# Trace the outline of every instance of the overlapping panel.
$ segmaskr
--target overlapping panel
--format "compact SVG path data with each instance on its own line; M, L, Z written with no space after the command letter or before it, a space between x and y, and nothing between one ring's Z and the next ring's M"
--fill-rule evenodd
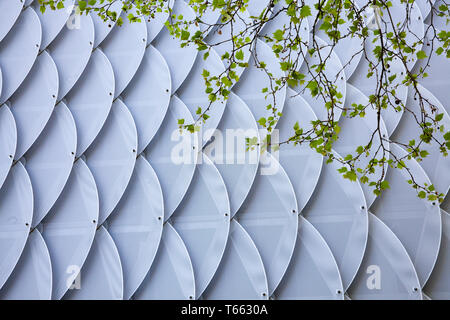
M18 261L24 249L30 229L32 216L33 204L33 193L30 179L26 170L21 163L17 163L10 171L8 177L0 190L0 232L1 236L0 245L0 288L2 287L12 272Z
M30 7L21 14L12 29L8 34L0 43L0 66L2 74L2 88L0 98L0 103L7 101L23 81L32 67L38 53L42 35L41 29L41 25L35 11Z
M78 275L86 259L91 248L98 222L99 203L97 190L93 176L84 161L80 159L74 165L68 181L61 195L47 216L43 221L38 228L41 232L49 251L52 268L52 299L58 300L62 298Z
M348 292L351 299L378 299L382 300L391 299L404 299L419 300L422 298L419 280L412 262L401 242L395 235L382 221L369 212L369 234L367 246L363 261L357 274Z
M164 225L161 243L153 264L142 284L134 296L134 299L147 299L154 300L167 299L190 300L194 299L196 290L193 266L184 242L174 228L168 222Z
M164 209L163 202L163 194L157 176L153 169L144 157L140 156L137 160L133 174L129 184L122 198L107 222L108 230L112 237L117 247L121 260L123 272L123 299L130 299L142 282L149 270L153 262L160 243L163 226Z
M216 270L222 257L228 239L230 215L230 208L227 190L218 170L205 154L200 154L202 163L198 165L192 182L183 200L170 219L171 223L180 235L186 245L188 251L191 259L194 270L196 293L196 299L200 296L208 285Z
M438 204L424 199L420 199L417 195L418 191L412 188L407 182L411 177L406 170L395 170L390 168L387 174L387 178L390 183L390 192L383 193L374 203L370 210L387 225L392 230L402 243L411 258L417 273L421 287L425 284L432 271L437 258L441 240L441 228L442 230L440 211ZM427 183L429 186L430 182L424 171L414 159L409 160L405 159L410 170L421 184ZM390 147L401 157L407 152L394 145Z
M188 132L179 130L177 123L178 119L184 119L188 123L193 121L193 118L185 104L178 97L173 96L164 120L158 132L146 150L145 155L148 160L157 173L164 195L164 217L165 221L171 216L184 196L191 182L195 170L198 154L198 143L196 134L189 134Z
M8 279L8 280L0 290L0 298L7 300L47 300L51 299L52 287L52 269L49 252L42 236L36 228L30 234L28 238L27 243L17 264L13 272Z
M249 234L255 243L261 256L266 271L268 283L269 295L271 295L277 287L284 275L291 259L295 245L298 226L298 208L297 203L292 185L286 173L277 160L273 156L268 153L262 153L260 168L249 195L236 215L237 220Z
M113 240L107 230L102 226L96 231L94 240L88 256L82 268L78 274L76 268L70 269L68 280L70 287L63 299L82 300L118 300L123 298L123 289L124 291L122 266L118 251Z
M0 299L398 299L449 299L449 214L449 194L443 205L420 198L408 182L408 171L377 166L375 176L385 172L390 186L378 199L369 186L344 179L338 170L344 165L336 160L330 163L309 146L309 139L300 144L287 142L295 133L294 127L314 131L314 121L329 118L322 94L312 96L309 89L283 87L275 89L270 79L286 76L279 66L288 52L274 53L273 43L263 39L292 22L281 1L268 8L269 1L251 0L233 21L220 25L222 11L208 9L198 22L189 26L190 37L201 30L212 50L199 52L195 44L184 46L164 25L183 20L195 21L196 3L183 0L165 1L166 9L132 24L120 1L113 2L110 8L123 18L123 24L92 11L87 15L78 15L75 0L66 0L62 10L41 12L39 1L0 0ZM373 138L372 145L385 144L386 151L401 156L407 152L387 141L421 140L419 127L409 111L403 113L402 105L417 113L423 108L441 118L443 127L436 137L443 143L450 124L448 113L448 64L443 55L431 54L433 34L429 33L421 49L434 60L417 87L421 95L435 107L420 105L414 91L401 82L407 70L395 57L385 77L397 76L383 93L395 105L379 113L368 101L377 87L376 78L366 76L378 42L366 41L366 56L359 37L344 38L330 51L332 42L318 24L312 35L316 0L308 0L312 15L297 25L303 51L319 44L319 51L296 58L297 70L306 74L306 83L317 78L306 69L328 55L324 82L341 93L340 103L348 112L355 104L366 106L363 117L350 118L336 108L333 119L339 122L340 136L333 146L335 158L353 153L370 139L372 133L379 125L380 133ZM253 31L250 26L265 8L264 17L274 17L259 30L259 40L242 48L242 65L234 69L240 79L230 90L227 100L211 102L204 77L223 76L231 61L222 55L234 48L228 38ZM407 161L418 183L432 185L445 195L450 187L448 160L434 143L422 145L431 154L419 162ZM404 41L409 43L427 31L432 3L437 8L443 1L415 1ZM281 148L267 147L262 123L278 117L280 111L283 115L271 135L275 143L282 142ZM390 17L380 17L371 7L362 15L371 30ZM427 61L412 54L406 64L417 74ZM394 23L403 21L405 13L395 5L392 9ZM181 125L198 124L194 134L182 129ZM365 166L372 155L361 156L357 166ZM337 29L346 34L352 23L344 22ZM438 28L446 29L442 18L434 18ZM198 117L207 110L208 119L204 122ZM376 159L393 155L377 154ZM390 42L382 43L396 51Z
M32 226L33 228L37 226L49 211L61 193L66 183L71 171L75 157L76 143L76 129L74 120L68 108L61 102L55 108L49 122L40 136L23 158L23 161L30 176L34 192L34 206ZM50 182L47 177L52 177Z
M365 251L368 232L368 218L366 201L361 187L358 182L353 182L342 178L341 174L337 171L341 166L335 159L333 162L323 166L321 176L311 199L303 211L303 215L322 235L332 251L338 265L341 274L344 290L348 288L357 272Z

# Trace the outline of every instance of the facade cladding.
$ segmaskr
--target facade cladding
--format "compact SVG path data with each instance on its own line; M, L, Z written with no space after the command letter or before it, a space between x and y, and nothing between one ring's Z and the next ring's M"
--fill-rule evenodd
M193 47L182 48L163 26L168 17L164 12L149 22L125 23L121 27L101 21L95 14L78 16L65 9L41 14L36 0L0 0L0 299L450 299L450 217L443 206L419 198L400 170L387 169L390 188L378 198L364 185L341 178L338 163L325 164L323 157L306 146L286 146L272 153L238 149L244 138L259 138L257 121L264 113L265 97L261 90L269 80L250 61L226 103L213 103L210 116L201 131L194 134L179 131L178 120L194 121L198 105L207 104L202 70L219 73L225 69L220 57L224 48L212 49L207 60ZM284 116L277 126L280 138L287 136L296 121L305 126L322 115L323 103L303 93L298 96L292 88L284 88L276 97ZM428 78L422 82L421 92L441 109L448 128L449 62L436 55ZM337 78L336 84L347 100L365 103L373 84L366 78L367 66L360 55ZM450 188L450 160L435 152L423 162L411 161L410 167L420 181L432 183L442 191ZM337 154L347 154L367 136L376 122L376 114L367 114L364 120L341 119L342 133L334 148ZM400 137L414 134L404 113L383 113L383 134ZM341 61L360 47L350 41L331 55L330 72L343 69ZM275 74L280 73L278 61L269 46L258 39L258 54ZM427 11L415 4L413 27L424 34ZM177 0L172 9L190 20L196 15L186 2ZM404 103L414 105L414 99L406 86L399 87ZM248 10L256 10L262 1L251 1ZM219 18L214 12L207 17L213 22ZM305 22L304 29L306 39L310 28ZM399 64L392 67L402 73L403 67ZM66 0L66 8L75 1Z

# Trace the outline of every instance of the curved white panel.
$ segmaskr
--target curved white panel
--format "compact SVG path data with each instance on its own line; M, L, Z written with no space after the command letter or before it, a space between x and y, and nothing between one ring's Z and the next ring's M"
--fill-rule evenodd
M18 18L24 5L22 0L11 0L7 1L2 1L0 4L0 21L2 21L0 28L0 42L4 38L11 29Z
M303 216L310 221L323 237L329 246L337 262L342 279L344 290L348 288L357 272L363 257L366 245L368 230L368 222L367 207L363 192L359 182L353 182L343 178L341 173L337 171L343 165L334 160L332 163L324 164L320 178L316 188L310 200L303 211Z
M17 89L24 80L31 69L36 59L41 41L41 28L39 20L35 12L32 8L28 8L20 15L17 21L9 33L0 43L0 68L2 71L2 88L0 98L0 104L4 103Z
M49 213L40 225L40 229L48 248L50 255L52 267L53 280L52 299L60 300L72 284L83 265L91 247L96 231L99 208L98 203L98 195L94 179L86 164L80 158L74 165L71 174L65 187L61 195Z
M450 215L441 209L442 225L442 237L440 249L437 261L431 274L424 288L424 290L429 297L434 300L450 300L450 272L449 274L450 266Z
M80 78L72 89L65 98L68 106L74 118L77 128L77 145L76 156L78 157L85 152L102 128L109 114L112 105L115 82L114 75L110 62L100 49L96 49L92 54L88 64Z
M35 229L30 234L23 252L13 272L5 284L0 291L0 300L50 300L52 291L52 269L49 252L45 243L39 231Z
M40 45L40 49L43 50L52 42L64 27L69 27L70 23L68 21L72 17L73 19L73 9L75 0L68 0L64 2L64 8L60 9L52 10L47 6L44 14L40 10L40 6L39 1L34 1L32 6L35 10L38 15L42 28L42 41Z
M24 163L30 177L34 192L34 206L32 228L36 227L49 211L63 190L71 171L75 157L76 141L76 129L74 120L68 108L61 102L56 106L48 123L41 135L26 154Z
M157 49L150 45L146 50L144 57L138 70L126 90L122 93L121 97L133 116L136 125L138 136L138 143L137 154L140 154L150 142L156 133L165 117L170 101L171 83L170 72L166 62Z
M450 158L443 155L440 150L439 146L434 140L429 144L422 143L421 148L428 151L429 155L420 162L420 166L423 168L438 192L445 194L449 191L450 185ZM444 132L437 131L433 133L434 137L441 143L445 143L444 135L450 128L450 117L442 104L436 98L432 93L418 83L417 89L424 100L421 107L419 98L414 89L409 91L407 103L407 108L417 116L420 117L423 108L427 115L433 118L438 114L443 114L443 118L438 125L444 127ZM409 112L405 112L393 136L393 140L408 144L410 140L415 139L416 143L420 142L420 136L422 131L414 115Z
M400 5L389 6L389 12L383 8L380 13L375 16L375 14L373 6L369 5L362 14L369 29L375 30L381 28L383 33L392 32L404 32L405 36L401 39L405 41L405 45L412 47L416 50L420 50L422 44L420 40L423 39L424 33L424 19L417 3L419 1L413 1L408 7ZM407 58L406 62L408 69L412 68L417 60L416 52L407 54L403 49L401 54ZM394 52L399 52L398 46L394 47L389 41L386 46ZM367 5L368 0L360 0L357 2L361 5Z
M279 60L275 55L272 50L265 42L258 40L255 46L254 50L256 50L257 60L255 57L255 52L253 52L249 62L249 66L243 73L239 81L234 87L234 91L249 107L257 121L262 117L266 118L273 115L271 110L265 108L269 105L276 106L278 112L282 112L283 107L286 95L286 87L282 88L275 93L275 97L271 94L263 93L262 92L263 88L268 88L268 92L271 93L271 82L269 77L263 69L258 69L255 63L265 62L267 71L271 73L273 78L277 79L285 76L284 72L280 69Z
M46 52L42 52L37 59L30 73L19 89L10 100L10 106L16 122L17 130L17 147L15 155L15 159L20 159L36 140L49 120L55 105L56 97L58 90L58 76L56 67L50 55Z
M382 146L380 136L387 139L388 135L387 129L382 118L379 119L380 132L375 134L372 139L373 132L376 132L378 125L378 118L377 111L369 102L369 98L355 87L347 83L347 92L344 106L351 112L353 104L366 106L365 111L365 116L361 118L359 115L352 118L348 116L341 118L339 124L341 129L338 140L333 144L333 148L343 157L349 154L356 156L357 154L356 150L358 146L365 146L372 140L372 145L368 156L362 154L359 158L357 165L360 169L365 169L371 159L375 159L380 160L384 158L389 159L389 142L383 141L384 148L388 151L384 155L381 148L378 152L378 148ZM375 200L376 196L373 192L374 189L367 184L360 183L369 208ZM375 172L366 175L371 181L378 181L382 174L386 172L388 168L388 163L385 163L383 167L377 165L373 168ZM356 173L360 177L361 173Z
M205 291L202 298L210 300L226 300L230 299L235 300L244 300L268 299L268 288L266 275L263 262L257 248L248 234L240 224L233 219L230 225L230 234L227 246L221 262L217 271L209 286Z
M322 84L319 80L319 86L332 85L337 92L342 94L342 98L340 99L341 107L344 102L346 97L346 82L347 78L343 69L342 63L334 50L330 51L331 49L325 41L316 36L315 39L319 47L320 55L316 51L311 57L308 53L306 61L302 65L299 72L305 75L305 84L294 88L307 102L320 120L324 120L328 119L328 110L324 107L326 102L321 95L313 97L310 90L305 86L311 81L318 81L312 78L318 75L314 70L308 71L308 66L318 65L322 63L327 56L328 58L325 63L322 79L321 78ZM340 108L334 108L334 121L338 121L341 115L342 111Z
M286 33L286 37L288 32L293 32L289 37L293 37L295 33L296 41L301 41L300 50L294 50L293 46L288 46L287 50L284 50L278 54L283 61L291 61L297 64L298 68L302 65L304 57L308 49L308 45L310 36L309 24L307 19L304 19L299 23L292 24L291 17L287 13L288 4L284 1L278 1L272 8L272 19L267 23L265 25L260 33L261 36L267 36L273 39L275 31L280 30ZM269 46L275 45L276 42L268 42Z
M94 36L94 26L90 15L83 15L79 17L80 28L64 28L57 37L47 49L47 50L51 55L58 69L59 83L58 102L69 92L83 72L90 58L93 46Z
M229 234L230 214L230 208L228 196L225 184L219 172L211 161L202 153L202 163L198 165L197 169L192 182L186 194L184 199L171 217L171 223L180 235L186 246L190 256L194 270L196 293L196 298L200 297L210 282L217 269L224 252Z
M372 95L377 90L378 82L381 72L381 65L377 64L373 71L373 75L368 78L367 75L372 68L369 67L369 63L375 64L378 60L374 55L373 51L379 44L379 42L373 43L372 38L368 38L365 42L365 51L367 55L362 57L359 64L354 72L348 82L359 89L362 93L368 97ZM405 69L402 63L398 58L394 57L390 64L389 68L385 74L385 77L389 77L393 75L397 75L395 79L388 85L387 89L383 89L382 94L387 96L390 102L395 106L401 106L400 102L405 105L408 93L408 87L401 83L404 79ZM397 112L391 104L387 108L381 110L381 114L387 128L389 136L393 133L399 122L403 113L403 109ZM395 95L394 97L390 91L395 90Z
M236 213L249 193L257 172L259 160L259 148L256 147L251 150L247 150L246 139L259 139L258 127L252 114L246 104L234 93L230 93L227 103L226 109L220 123L211 140L212 142L206 145L203 152L211 159L219 171L224 181L227 188L230 204L230 212L232 218Z
M116 25L105 40L102 43L101 48L110 61L115 74L115 87L114 98L117 98L127 86L132 79L139 67L144 55L147 41L147 35L146 24L143 22L134 22L130 23L125 13L121 15L125 22L120 26Z
M0 189L3 184L10 170L13 160L16 149L17 139L17 131L15 121L13 115L11 111L7 105L3 105L0 109Z
M202 112L206 112L207 108L210 108L206 115L210 116L204 124L201 119L197 124L202 126L202 133L203 145L205 145L209 140L220 121L225 109L226 103L223 101L217 100L210 104L209 98L209 94L205 92L206 88L205 81L202 75L204 69L210 72L211 76L220 76L225 70L221 59L214 49L209 50L210 56L205 60L202 55L198 55L195 63L191 71L182 86L177 90L177 94L182 101L184 102L190 111L195 121L197 121L199 116L196 112L198 108L201 108ZM212 85L213 91L217 90L216 86Z
M173 93L178 89L188 75L196 59L198 49L193 45L182 48L180 47L181 41L170 34L167 28L164 28L157 36L152 43L161 53L165 59L169 67L171 74L172 87L171 88ZM196 17L195 13L191 7L182 0L178 0L174 3L172 15L178 16L182 15L184 20L190 21L195 19ZM191 35L195 34L200 29L193 24L191 24L188 29Z
M220 21L218 21L221 16L221 10L222 9L218 8L214 10L212 6L208 6L204 12L203 12L201 17L198 17L201 22L197 23L199 24L200 31L206 36L213 30L209 27L215 25L216 23L220 23ZM188 3L189 3L189 0L184 0ZM197 4L193 3L194 7Z
M132 298L140 300L165 300L170 299L183 300L195 298L195 285L194 272L188 252L181 238L169 222L164 225L161 242L156 256L151 268L139 289Z
M441 221L439 205L426 199L420 199L417 195L417 191L410 186L407 182L410 178L409 174L404 170L389 168L386 179L389 181L390 189L385 191L374 203L370 210L387 225L395 234L400 240L411 258L418 275L420 283L422 287L426 282L433 269L439 250L441 238ZM414 159L409 160L405 159L404 162L413 175L416 182L422 186L426 183L430 184L429 179L418 163ZM396 145L391 145L391 151L399 158L403 157L408 153Z
M441 0L431 0L432 5L434 2L434 8L433 15L430 14L431 9L430 5L430 1L426 0L416 0L417 5L418 5L427 24L431 24L431 18L433 19L432 23L437 29L444 30L448 30L448 12L441 17L437 13L442 11L438 9L441 5L442 6L446 7L448 11L448 8L448 2Z
M114 209L125 191L131 177L136 161L137 137L136 128L132 116L124 103L118 98L113 104L108 118L100 133L89 149L85 153L87 164L92 172L98 189L100 204L100 208L98 221L101 225Z
M164 217L165 221L170 217L179 204L186 192L191 182L196 166L198 154L198 147L197 134L190 134L187 130L179 131L177 123L178 119L185 119L186 123L193 122L192 116L187 108L181 100L177 97L173 95L166 116L159 130L145 151L145 156L156 172L159 179L164 196Z
M102 225L96 232L92 246L75 283L74 287L68 290L63 299L76 300L121 300L123 297L123 284L122 267L119 253L111 236Z
M292 143L286 144L281 146L279 152L279 162L285 170L289 177L294 189L298 204L298 209L300 213L308 202L318 182L322 168L322 156L310 147L307 142L303 145L295 145ZM305 133L313 128L310 122L318 119L306 101L292 89L288 88L287 95L283 111L283 115L276 127L279 131L279 142L285 142L295 134L294 126L298 121L299 127L303 129Z
M259 17L262 12L267 8L270 2L270 0L259 0L257 1L248 1L247 5L247 9L251 15L252 16ZM270 14L267 15L270 17Z
M299 217L299 228L295 247L292 259L284 277L274 294L274 298L282 300L297 300L302 299L311 300L316 299L325 300L340 300L344 299L344 291L338 267L330 249L325 241L319 233L301 214Z
M27 172L20 162L11 168L9 175L0 190L0 289L11 274L19 259L25 246L30 229L33 207L33 193L31 183Z
M419 281L415 270L411 260L401 242L387 226L373 214L369 213L369 235L365 254L359 270L352 284L348 290L351 299L356 300L386 300L390 299L399 300L421 300L422 296Z
M344 71L347 79L351 77L358 65L363 55L362 48L364 41L356 35L352 36L350 29L353 25L354 20L349 20L346 18L347 10L340 13L341 22L343 20L343 24L338 24L337 29L342 35L340 36L349 35L341 38L338 42L334 44L334 48L333 50L337 55L344 66ZM333 45L333 41L317 24L316 29L316 35L326 42L330 45ZM353 10L360 10L355 2Z
M428 90L443 104L448 114L450 111L450 104L447 102L450 84L450 77L447 76L450 74L450 65L446 56L445 52L440 55L436 55L436 49L443 45L437 40L432 40L434 37L434 33L433 28L429 28L429 26L425 24L425 28L428 32L423 40L424 44L422 49L430 59L430 62L427 66L428 58L424 59L418 60L411 73L417 74L421 72L421 69L431 76L417 79L423 86ZM436 34L441 31L436 30Z
M116 22L109 19L105 21L95 12L90 12L91 17L95 28L95 33L94 48L98 47L108 35L116 24ZM122 10L122 1L110 2L109 11L116 12L118 18L120 17Z
M147 44L150 44L161 31L165 26L164 25L168 18L170 13L168 9L172 9L174 4L175 0L168 0L170 1L166 1L166 4L161 12L159 12L155 10L154 15L153 17L149 17L146 19L147 29Z
M419 8L424 19L425 21L428 19L426 19L429 14L431 10L431 6L435 3L435 0L416 0L415 2ZM435 4L438 5L443 2L439 0L437 1L439 2ZM436 17L435 15L434 17Z
M222 57L226 52L231 53L233 49L233 42L229 40L234 37L245 38L246 35L250 36L250 30L245 31L248 25L252 23L250 15L246 9L244 12L237 12L233 21L232 28L230 22L220 28L218 27L213 28L205 39L205 40L209 45L214 46L215 51ZM239 62L245 63L249 61L251 54L250 48L247 47L242 50L244 56L242 60L236 60ZM238 65L233 70L238 77L244 72L245 68ZM227 59L223 59L222 62L228 69L230 63Z
M163 194L157 176L153 169L143 156L138 157L132 177L126 191L109 219L107 220L108 230L114 240L120 255L122 263L124 282L124 290L123 299L130 299L131 297L143 281L153 262L160 242L163 228L163 218L164 214L163 201Z
M269 292L269 297L274 292L284 275L291 259L294 249L298 227L298 209L294 191L291 183L285 171L274 157L270 154L266 152L261 155L261 165L249 195L235 216L238 221L250 235L259 251L264 265L267 276ZM262 167L267 165L270 169Z

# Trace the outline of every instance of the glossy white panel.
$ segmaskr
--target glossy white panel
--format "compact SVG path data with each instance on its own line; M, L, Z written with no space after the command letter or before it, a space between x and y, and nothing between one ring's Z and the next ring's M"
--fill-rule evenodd
M36 227L49 211L63 190L71 171L75 157L76 141L76 129L74 120L69 110L65 104L61 102L56 106L50 119L47 125L40 136L24 157L25 166L30 176L34 192L34 206L32 228Z
M102 43L101 48L111 63L115 77L115 87L114 98L117 98L127 86L132 79L138 69L144 55L147 41L147 32L145 22L136 22L130 23L124 12L122 15L124 22L121 26L116 25L106 38Z
M422 298L419 281L415 270L411 260L405 249L400 241L395 235L382 221L369 212L369 234L367 246L363 261L357 274L348 292L352 300L421 300Z
M6 281L11 274L19 259L25 246L30 229L33 206L33 192L30 180L26 170L19 161L11 170L0 191L0 288L4 285Z
M81 75L88 62L92 52L94 37L94 26L90 15L83 15L79 17L80 21L80 28L69 28L65 27L47 49L54 61L58 69L59 83L58 102L67 94L77 81Z
M77 145L76 156L78 157L83 154L97 136L106 121L112 105L115 84L114 79L114 74L110 62L100 49L96 49L92 54L88 64L80 78L66 97L65 100L74 118L77 128Z
M236 218L248 233L253 240L261 255L267 276L269 292L269 296L274 292L284 275L291 259L296 241L298 226L298 209L294 191L288 176L276 159L266 152L261 154L261 162L260 167L253 185L247 198L237 213ZM269 170L262 166L269 166Z
M214 48L221 58L226 53L231 53L233 49L233 43L229 40L234 37L245 38L246 35L250 36L250 30L244 31L247 29L247 25L251 23L250 15L246 9L244 12L237 12L232 24L228 23L223 26L213 28L205 39L206 42L210 45L214 45ZM237 62L245 63L249 61L251 54L250 47L241 48L244 56L242 60L237 60ZM244 72L245 68L238 65L233 70L239 77ZM222 63L228 68L230 64L229 60L223 58Z
M30 73L19 89L10 100L10 106L16 122L17 130L17 147L15 155L15 159L20 159L36 140L49 120L54 108L58 90L58 76L56 67L50 55L46 52L42 52L37 59Z
M440 249L437 261L431 274L424 288L424 292L433 300L450 300L450 272L449 274L450 267L450 215L441 209L442 225L442 236Z
M0 68L2 71L2 88L0 98L0 104L8 100L24 80L31 69L36 59L41 41L41 26L38 18L35 12L32 8L28 8L20 15L17 21L9 33L0 43Z
M346 82L347 78L343 69L342 63L334 50L330 51L331 49L325 41L316 36L315 39L319 48L319 53L315 52L312 56L308 55L306 60L302 65L299 72L305 75L305 84L293 89L300 94L308 103L314 112L320 120L328 119L328 110L324 107L327 100L320 95L312 96L311 91L306 87L310 81L314 81L318 82L319 86L325 87L323 86L331 87L343 96L338 100L341 107L345 101L346 93ZM318 74L313 70L309 71L308 66L318 65L325 62L323 74L320 80L314 78ZM334 121L338 121L341 115L342 111L340 108L334 108Z
M164 217L165 221L170 217L179 204L186 192L191 182L196 166L198 154L198 139L197 134L191 134L186 130L180 131L177 123L178 119L185 119L186 124L194 121L188 109L182 101L177 97L173 95L166 116L159 130L150 144L145 151L146 158L154 169L159 179L164 196Z
M124 103L120 99L116 99L112 106L110 114L97 138L92 144L85 154L87 164L92 172L98 189L100 204L100 208L98 221L101 225L107 218L116 206L126 189L132 174L136 160L137 138L136 128L132 116Z
M191 45L187 47L181 48L181 41L170 34L167 28L164 28L157 36L152 43L161 53L165 59L169 67L171 74L172 87L171 88L173 93L179 88L189 73L196 59L198 50L195 46ZM195 13L192 8L182 0L178 0L174 3L172 15L177 16L181 14L185 20L189 21L196 18ZM196 34L194 33L200 29L193 24L191 24L188 29L191 35ZM183 61L182 64L178 62Z
M227 101L226 109L220 123L211 140L212 142L207 144L204 149L205 154L211 159L219 171L224 181L227 188L230 204L230 212L232 218L242 204L249 192L255 178L258 167L259 159L259 148L255 147L251 150L247 150L247 143L246 139L259 139L258 127L252 114L246 104L235 94L231 93Z
M196 294L196 299L201 295L210 282L217 269L223 255L227 241L229 232L230 216L230 208L228 196L225 184L219 172L212 162L203 153L202 158L202 163L198 165L191 184L183 200L170 219L171 223L180 235L186 246L191 259L194 271Z
M359 182L353 182L343 178L341 173L337 171L343 165L334 160L332 163L324 164L320 178L312 197L303 211L303 216L310 221L323 237L329 246L337 262L342 279L344 290L348 288L357 272L365 250L368 232L368 218L366 201L361 187Z
M161 12L155 11L153 18L152 16L146 19L147 29L147 44L150 44L161 31L165 27L164 25L169 17L170 11L173 7L175 0L170 0L166 2Z
M434 118L439 114L443 114L443 118L439 123L439 127L443 125L444 133L437 130L433 134L435 139L441 143L445 143L444 134L450 130L450 117L443 105L433 94L424 87L419 84L417 87L424 103L420 106L420 100L415 90L410 90L408 95L407 106L410 111L415 113L405 112L393 136L393 140L407 144L414 139L417 145L421 141L420 136L422 132L414 114L420 118L423 109L429 117ZM447 194L450 187L450 158L443 155L440 150L440 147L436 141L432 140L430 144L422 143L420 148L429 152L429 155L420 162L420 166L423 168L438 192Z
M108 35L116 24L116 22L108 18L104 21L96 12L91 12L90 15L94 24L95 32L94 48L98 47ZM112 12L116 12L118 18L120 17L122 10L122 3L119 1L115 2L112 2L109 10Z
M274 294L274 299L287 300L342 300L344 297L344 292L340 275L336 262L330 249L325 241L316 229L303 217L299 215L299 228L295 247L292 259L284 277Z
M143 281L153 262L160 242L163 228L164 207L163 206L163 194L157 176L153 169L144 157L140 156L137 160L135 168L128 187L119 203L106 223L109 232L113 238L119 252L122 263L124 282L124 299L130 299L133 294Z
M262 41L258 40L255 47L256 54L253 52L249 62L249 66L242 75L238 83L234 88L234 92L247 104L257 121L262 117L266 118L272 115L272 111L265 108L269 105L276 106L278 112L282 112L283 107L286 95L286 87L279 90L274 95L266 93L262 93L263 88L268 88L269 92L271 91L271 82L269 77L263 69L258 69L255 63L265 62L267 71L276 79L283 77L284 73L280 68L280 61L275 55L270 47Z
M47 247L39 231L35 229L30 234L23 252L13 272L5 284L0 291L0 299L5 300L50 300L52 291L52 269L50 257Z
M353 104L365 106L364 117L357 115L352 118L350 116L342 117L338 123L341 129L338 140L334 143L333 147L342 157L346 157L349 153L353 156L357 155L356 149L360 146L364 147L371 141L372 143L369 155L361 154L357 163L358 167L364 169L368 166L371 159L375 159L380 160L384 158L389 159L389 142L381 140L388 138L388 133L386 127L382 118L378 119L377 110L369 103L369 99L360 91L354 86L347 84L347 93L345 103L349 115L351 112ZM386 162L383 167L375 166L373 173L368 173L367 176L370 181L378 181L388 168L388 164ZM361 184L368 207L374 202L376 196L373 192L374 188L367 184ZM381 149L381 142L387 151L383 155L383 149ZM363 176L357 172L358 177ZM381 129L377 133L377 128ZM374 131L377 134L373 135Z
M11 29L19 16L24 5L22 0L12 0L8 1L2 1L0 4L0 19L1 23L0 28L0 42L4 38Z
M76 300L121 300L123 297L123 281L121 261L115 244L111 236L102 225L96 232L94 240L88 256L74 284L73 288L69 289L63 299Z
M138 146L137 153L139 154L147 147L159 128L166 114L170 101L171 83L170 72L166 62L157 49L150 45L146 50L144 57L136 74L133 78L126 90L122 94L123 101L129 109L135 121L138 135Z
M62 298L73 282L79 273L87 257L93 242L97 225L98 214L99 210L98 201L98 194L94 179L86 164L80 158L74 165L68 181L61 195L49 213L40 225L39 228L46 243L50 254L53 278L52 288L52 299L58 300Z
M301 212L308 202L318 182L322 168L322 155L311 149L307 143L300 145L295 145L292 143L282 145L278 151L279 161L289 177L293 186L297 200L299 213ZM313 128L310 122L318 119L307 102L293 90L288 87L287 95L283 112L283 116L275 128L279 130L279 141L282 142L288 141L295 133L294 126L298 121L299 127L303 129L305 133Z
M268 288L266 275L263 262L257 248L248 234L240 224L233 219L230 225L230 235L224 255L217 271L209 286L205 291L202 298L209 300L263 300L268 299Z
M13 115L11 111L7 105L3 105L0 109L0 189L3 184L10 170L13 160L16 149L17 139L17 131L15 121Z
M383 193L374 203L370 210L387 225L392 230L402 243L411 258L418 275L421 286L425 284L433 269L439 250L441 239L441 232L442 226L439 205L426 199L420 199L417 194L417 191L410 186L406 181L410 179L410 175L404 170L389 168L386 179L389 181L390 189ZM417 162L413 159L409 160L405 159L404 162L413 175L416 182L422 186L426 183L430 184L429 178ZM402 158L406 155L406 151L395 145L391 145L391 149L398 158Z
M142 284L134 296L134 299L141 300L186 300L195 298L195 285L194 272L188 252L181 238L169 222L164 225L161 243L153 264Z
M403 113L403 108L399 111L395 110L396 107L406 103L409 88L401 83L404 79L405 69L401 61L394 57L390 64L389 68L384 75L385 78L390 76L397 75L393 81L388 86L386 90L390 92L382 90L382 94L387 96L391 104L385 109L381 109L381 114L386 126L389 136L393 133L399 122ZM378 82L381 75L381 65L375 63L379 60L374 56L373 51L379 44L379 42L373 43L370 37L365 43L365 51L368 55L362 57L358 66L348 81L352 85L358 88L361 92L367 96L373 95L376 91L378 87ZM371 62L377 66L372 70L369 66ZM367 75L370 69L373 73L368 79ZM395 96L391 93L393 89L395 92Z
M186 104L198 126L201 125L203 130L202 137L203 146L208 142L220 121L225 109L226 102L219 99L211 103L209 99L209 95L206 91L205 81L203 77L203 70L207 70L210 72L210 76L221 76L225 69L218 54L217 54L213 48L209 53L208 59L204 60L202 55L198 55L195 63L191 71L182 86L177 91L178 97ZM202 123L197 112L198 108L201 108L201 112L205 112L209 117L206 122ZM214 84L215 81L212 81L213 92L219 89Z
M51 10L48 6L43 14L40 10L40 6L39 1L35 1L32 5L38 15L40 21L42 26L42 42L40 45L40 49L43 50L52 42L61 31L65 27L71 26L71 22L75 19L74 10L73 12L75 0L68 0L64 2L64 8L61 9Z

